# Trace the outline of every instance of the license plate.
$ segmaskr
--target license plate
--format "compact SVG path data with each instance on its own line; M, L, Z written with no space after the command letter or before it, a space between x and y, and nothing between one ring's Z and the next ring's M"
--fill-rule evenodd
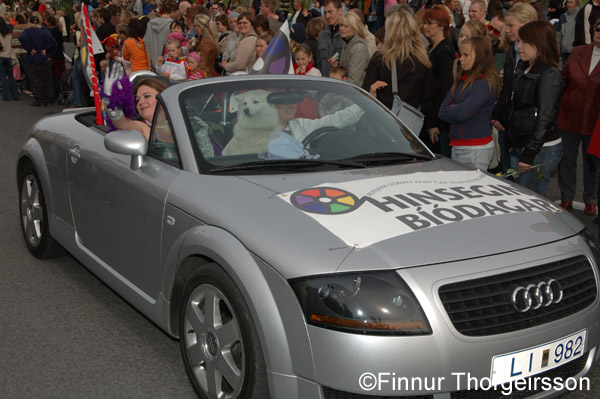
M500 355L493 357L492 362L491 382L493 386L525 378L560 366L582 356L585 353L587 330L585 329L578 332L562 338L544 344L514 352Z

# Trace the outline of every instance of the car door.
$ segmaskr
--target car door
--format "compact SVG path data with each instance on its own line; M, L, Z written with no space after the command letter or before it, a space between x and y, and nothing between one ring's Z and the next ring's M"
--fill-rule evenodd
M92 128L81 129L81 133L69 144L68 175L69 195L78 243L104 263L151 297L156 298L161 286L161 232L166 198L170 185L181 171L174 142L167 146L169 150L161 149L158 154L152 154L153 146L143 160L142 166L134 171L131 167L131 156L109 152L104 145L105 132ZM154 126L159 114L163 115L162 131L171 129L162 108L159 104ZM151 135L156 135L156 130L153 126ZM155 138L151 142L158 146Z

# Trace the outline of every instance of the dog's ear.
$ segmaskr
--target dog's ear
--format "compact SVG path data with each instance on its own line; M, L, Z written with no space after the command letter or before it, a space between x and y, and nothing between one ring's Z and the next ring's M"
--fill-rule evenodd
M236 100L238 104L243 104L244 92L237 92L236 94L235 92L233 96L235 100Z

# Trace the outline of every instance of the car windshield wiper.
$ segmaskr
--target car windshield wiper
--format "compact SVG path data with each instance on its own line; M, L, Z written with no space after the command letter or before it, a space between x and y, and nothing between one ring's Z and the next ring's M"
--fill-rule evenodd
M342 159L341 161L370 163L368 162L399 162L422 161L430 160L435 159L427 155L423 155L415 153L389 152L379 152L375 153L370 153L362 154Z
M290 169L312 167L327 165L332 165L347 168L365 168L364 164L360 162L355 162L348 160L320 160L298 159L282 159L280 160L273 160L255 161L220 167L212 169L210 173L217 173L241 170L262 169Z

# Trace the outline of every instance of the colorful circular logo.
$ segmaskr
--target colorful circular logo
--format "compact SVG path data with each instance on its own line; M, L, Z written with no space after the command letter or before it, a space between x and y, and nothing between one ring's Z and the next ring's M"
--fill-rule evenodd
M292 194L290 200L293 205L299 209L306 212L319 214L332 215L342 214L350 212L356 209L360 205L357 197L353 194L346 191L331 187L321 187L299 190Z

